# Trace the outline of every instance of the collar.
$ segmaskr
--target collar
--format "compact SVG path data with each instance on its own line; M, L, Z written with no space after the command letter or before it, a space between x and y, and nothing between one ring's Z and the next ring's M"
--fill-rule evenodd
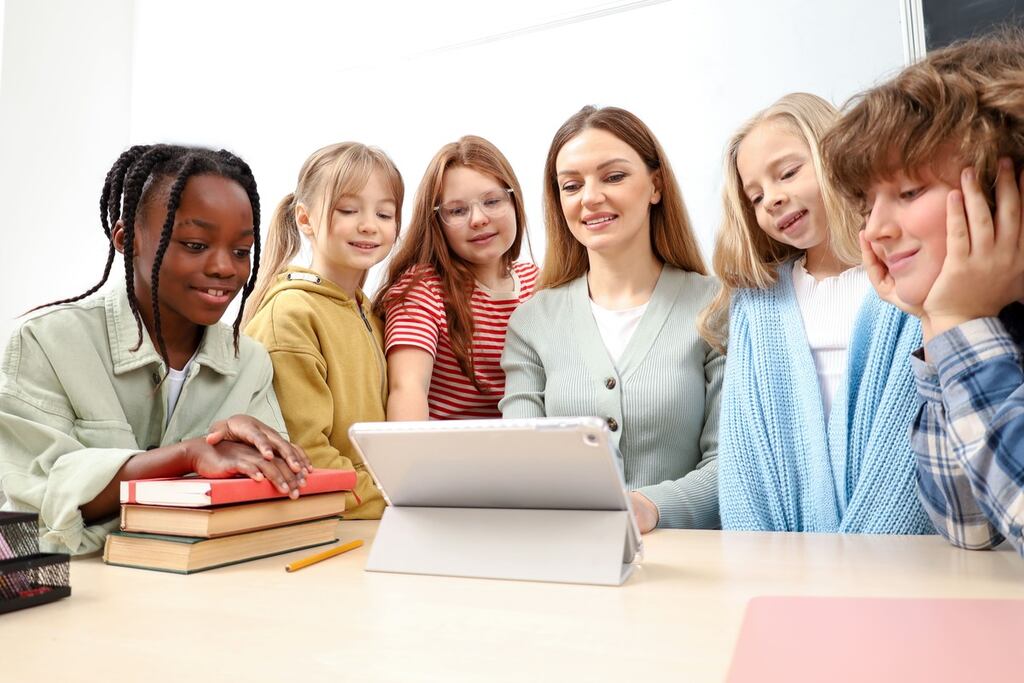
M165 365L143 325L142 343L137 350L133 350L138 340L138 327L130 308L124 282L108 291L104 298L105 315L114 373L121 374L149 365L158 365L162 374L167 371ZM224 376L233 376L237 374L239 361L235 354L232 329L221 322L206 328L194 360L199 366L206 367Z

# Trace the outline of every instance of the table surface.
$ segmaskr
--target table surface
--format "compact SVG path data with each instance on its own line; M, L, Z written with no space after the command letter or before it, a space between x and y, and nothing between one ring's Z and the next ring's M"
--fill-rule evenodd
M374 573L362 571L377 523L346 521L340 523L340 540L365 539L364 547L294 573L285 573L284 564L312 553L306 550L187 576L102 565L98 558L76 559L71 564L72 597L57 602L0 616L0 681L151 680L444 681L642 680L721 681L725 678L747 601L757 595L812 595L914 597L1024 598L1024 561L1007 547L987 553L953 549L942 538L659 530L645 536L646 559L623 587L607 587Z

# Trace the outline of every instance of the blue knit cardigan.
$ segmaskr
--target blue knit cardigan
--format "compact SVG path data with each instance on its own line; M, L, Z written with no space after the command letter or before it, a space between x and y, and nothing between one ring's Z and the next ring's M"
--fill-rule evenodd
M846 376L837 389L829 419L826 423L816 370L806 336L792 281L793 262L780 265L777 283L767 290L746 289L735 292L731 305L729 342L719 432L719 489L721 518L724 529L907 534L935 533L918 500L909 428L919 406L909 360L911 352L921 345L919 321L880 300L873 290L867 295L856 319Z

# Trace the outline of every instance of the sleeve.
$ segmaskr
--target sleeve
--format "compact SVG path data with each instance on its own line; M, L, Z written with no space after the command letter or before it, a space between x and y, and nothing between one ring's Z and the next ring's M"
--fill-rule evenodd
M546 416L545 398L546 374L544 366L532 340L528 304L524 304L513 313L509 321L501 365L506 377L505 393L498 406L503 418L525 418Z
M436 357L441 323L446 317L441 297L432 285L433 279L425 279L417 283L408 291L403 299L392 304L387 310L384 346L385 355L395 347L410 346L421 349ZM403 289L411 275L407 275L395 285L392 291Z
M1022 534L1024 522L1024 372L1020 350L998 318L983 318L967 322L931 340L927 346L928 356L935 365L947 429L945 443L936 443L927 423L914 426L916 452L919 432L925 453L943 453L936 487L943 486L947 500L955 497L960 509L951 506L953 514L946 514L947 526L943 532L954 544L970 548L990 548L1005 536L1019 552L1024 553ZM922 485L922 493L929 499L936 497L933 490ZM925 480L919 466L919 481Z
M639 492L650 499L657 507L659 512L658 526L664 528L720 528L718 485L718 436L721 393L725 368L725 356L702 341L705 350L704 365L704 420L700 438L701 459L694 469L680 479L640 488Z
M23 327L12 339L5 353L0 378L0 484L7 499L5 509L32 512L39 514L40 549L45 552L91 553L100 549L108 532L118 526L117 518L98 524L86 525L79 508L94 499L110 482L128 459L141 451L129 426L120 422L78 419L44 350ZM110 448L85 447L83 439L90 443L110 443Z
M258 360L254 362L254 369L250 372L259 373L259 378L247 409L246 414L259 420L279 432L282 438L291 441L274 386L274 368L271 358L262 345L256 343Z

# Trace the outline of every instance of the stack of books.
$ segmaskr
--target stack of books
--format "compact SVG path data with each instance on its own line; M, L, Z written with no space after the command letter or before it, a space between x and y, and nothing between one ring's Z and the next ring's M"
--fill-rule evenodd
M0 512L0 613L37 605L70 595L69 574L69 556L65 554L39 553L37 514L32 513Z
M106 541L103 558L107 564L182 573L191 573L329 543L337 541L337 522L345 507L346 492L354 488L356 479L354 470L317 470L307 475L307 481L298 499L287 498L269 481L256 481L249 478L207 479L192 477L130 481L121 483L121 531L111 532Z

